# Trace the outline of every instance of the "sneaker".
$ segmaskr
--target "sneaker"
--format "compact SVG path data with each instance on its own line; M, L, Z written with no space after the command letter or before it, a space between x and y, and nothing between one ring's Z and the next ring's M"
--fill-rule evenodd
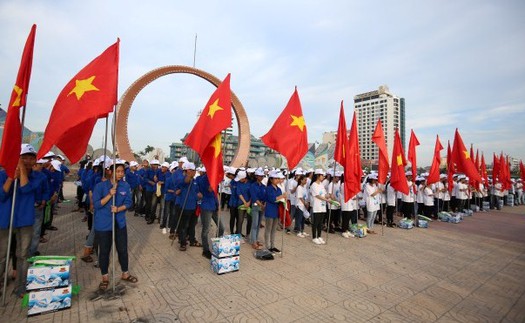
M318 239L321 243L322 244L326 244L326 242L323 238L319 237Z
M313 240L312 238L312 242L317 245L318 245L322 244L318 238L314 238Z
M167 229L166 228L162 228L162 234L167 234Z
M300 232L298 234L297 232L297 237L304 238L306 237Z
M342 234L342 238L343 237L348 239L349 238L348 233L349 232L343 232Z
M269 251L271 251L273 253L280 254L281 252L280 250L274 247L275 248L270 248Z
M311 236L307 233L303 231L302 233L304 237L308 237Z
M286 234L291 234L291 230L290 229L286 229Z
M210 251L203 251L202 254L202 256L208 259L212 259L211 258L212 255Z

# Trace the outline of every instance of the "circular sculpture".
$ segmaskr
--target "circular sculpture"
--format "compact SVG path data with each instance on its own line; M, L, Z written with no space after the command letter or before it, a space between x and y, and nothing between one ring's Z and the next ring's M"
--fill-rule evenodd
M129 141L128 134L128 119L132 104L140 91L153 81L163 76L176 73L192 74L206 80L217 87L222 82L218 78L204 71L191 67L185 66L174 65L170 66L166 66L155 69L145 74L134 82L124 93L117 104L116 113L116 147L120 158L127 160L135 160ZM250 134L249 125L246 113L241 103L236 95L232 91L231 96L233 109L236 116L239 132L237 150L230 166L239 167L244 165L248 157L250 146Z

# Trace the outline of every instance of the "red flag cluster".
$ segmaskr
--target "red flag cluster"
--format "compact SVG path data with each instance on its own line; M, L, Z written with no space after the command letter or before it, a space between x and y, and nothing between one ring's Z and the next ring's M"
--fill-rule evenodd
M377 145L379 150L378 155L379 155L378 162L378 182L383 184L386 183L386 179L388 174L389 167L388 154L385 137L382 125L381 119L379 119L376 125L375 131L372 136L372 141Z

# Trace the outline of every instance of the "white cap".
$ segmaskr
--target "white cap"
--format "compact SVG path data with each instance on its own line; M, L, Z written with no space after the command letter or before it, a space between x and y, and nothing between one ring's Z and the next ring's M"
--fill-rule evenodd
M446 179L448 177L447 174L440 174L440 179Z
M245 171L247 171L247 173L254 173L255 172L255 168L249 168Z
M20 155L27 154L32 154L36 155L37 153L32 145L28 144L22 144L21 146L21 150Z
M284 174L278 171L277 170L277 175L276 173L277 178L282 179L286 178L285 177Z
M172 163L169 167L169 171L171 171L177 167L179 167L177 165Z
M237 181L239 181L246 178L247 174L246 175L246 171L239 171L237 174L237 175L234 180Z
M51 151L50 151L46 153L43 158L51 158L55 156L55 154Z
M301 170L296 170L295 173L295 175L304 175L304 172Z
M263 170L260 168L259 168L255 170L255 176L263 176L265 175Z
M161 165L161 167L164 167L169 168L170 166L171 165L167 162L163 162Z
M377 180L378 178L377 173L371 173L368 177L368 179Z
M138 162L134 161L131 161L130 163L130 167L134 167L139 165Z
M195 170L196 168L194 163L189 162L185 162L182 167L183 170Z
M274 178L285 178L283 174L280 172L276 170L272 170L271 172L270 170L269 177Z
M413 176L412 171L408 170L410 171L406 171L405 175L408 176L412 176L412 174Z
M44 164L48 162L48 160L44 159L40 159L35 163L40 164Z
M159 160L154 159L150 161L150 165L160 165L160 164Z
M325 175L325 173L322 169L318 168L319 169L315 169L314 174L319 175Z
M227 171L225 172L227 173L235 175L237 169L234 167L229 167Z
M60 169L61 162L57 160L53 160L52 162L51 160L51 164L56 171L61 171L61 167Z
M206 170L205 166L202 166L200 172L206 172Z
M93 162L93 167L100 166L101 162L99 159L95 159Z
M334 175L336 177L341 177L343 173L344 172L338 171L336 171Z
M189 161L186 156L183 156L179 158L178 163L184 163L189 162Z
M55 157L59 158L64 161L65 159L62 155L58 154L60 155L56 155Z

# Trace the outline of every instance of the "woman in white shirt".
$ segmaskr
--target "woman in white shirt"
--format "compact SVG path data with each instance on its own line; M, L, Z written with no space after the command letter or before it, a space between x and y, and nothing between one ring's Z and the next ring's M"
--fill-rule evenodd
M323 169L315 169L314 176L312 184L310 186L311 201L313 213L312 215L313 219L312 226L312 242L318 245L327 243L321 238L322 229L326 213L326 203L329 202L328 195L325 188L322 183L325 177Z
M295 224L295 228L294 231L298 231L297 236L303 238L310 235L304 232L305 215L309 215L309 208L308 191L306 187L307 181L308 178L303 175L299 175L297 180L299 184L298 184L295 192L296 196Z
M426 217L430 217L433 215L434 211L434 194L432 190L430 185L425 185L423 191L423 200L424 206L423 213Z
M364 189L364 198L366 203L367 215L367 221L368 233L375 234L375 231L373 231L374 222L377 214L380 208L380 198L381 189L377 187L377 176L374 174L369 175L367 183Z
M394 222L394 214L396 206L396 199L397 195L395 190L394 189L390 184L390 182L387 182L386 187L386 198L387 208L386 212L387 224L388 227L394 227L396 226Z

